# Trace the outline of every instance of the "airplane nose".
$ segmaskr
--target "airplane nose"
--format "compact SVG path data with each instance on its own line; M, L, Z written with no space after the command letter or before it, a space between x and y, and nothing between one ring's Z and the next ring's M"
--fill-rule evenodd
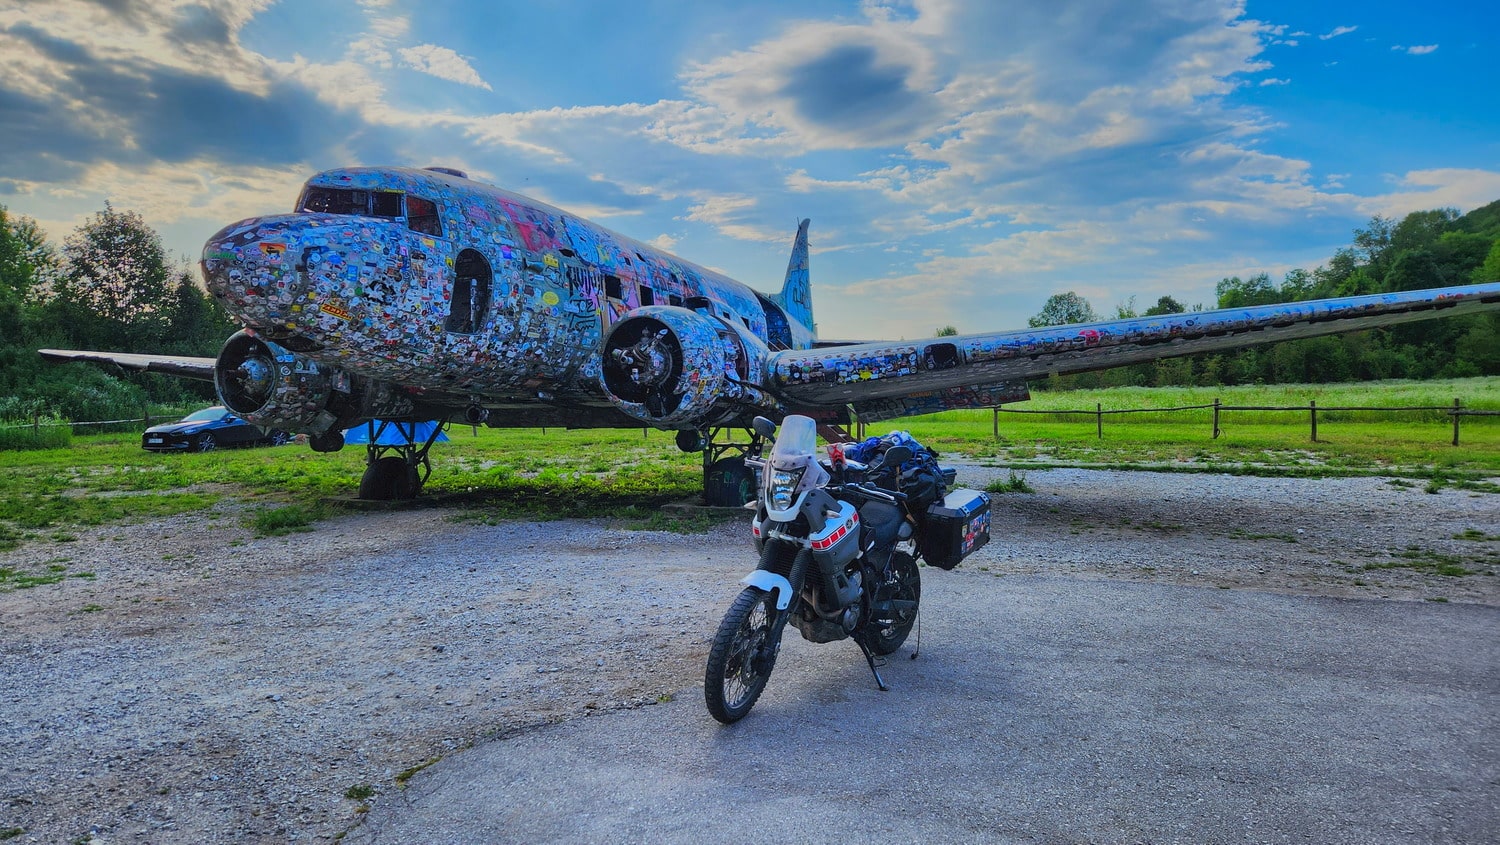
M294 217L263 217L249 219L226 227L211 237L204 247L201 267L207 287L224 305L230 313L249 326L264 329L295 327L294 316L304 294L305 280L298 266L302 249L299 239L300 221Z

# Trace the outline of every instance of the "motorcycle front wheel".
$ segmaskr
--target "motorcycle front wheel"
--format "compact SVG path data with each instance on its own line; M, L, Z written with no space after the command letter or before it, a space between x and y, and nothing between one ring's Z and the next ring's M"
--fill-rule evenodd
M880 587L872 618L864 626L864 635L871 650L877 655L887 655L896 651L904 642L911 630L918 614L921 590L919 569L915 559L904 551L895 551L891 560L892 581Z
M739 595L722 620L710 650L705 676L705 700L709 713L720 722L730 724L747 715L766 685L776 659L779 643L773 642L774 594L749 586Z

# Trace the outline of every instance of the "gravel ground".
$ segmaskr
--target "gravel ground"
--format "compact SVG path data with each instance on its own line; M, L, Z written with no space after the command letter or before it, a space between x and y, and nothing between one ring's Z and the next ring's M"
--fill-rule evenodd
M40 572L52 565L95 575L0 594L0 835L22 831L13 842L268 842L333 840L356 825L369 805L394 799L410 772L479 740L611 709L647 706L699 685L708 639L754 557L740 519L698 535L619 530L597 521L479 524L440 510L353 514L289 537L254 538L240 525L241 503L202 514L83 532L72 542L41 540L0 556L0 567ZM1449 488L1433 494L1380 479L1311 480L1053 470L1027 473L1033 492L996 496L994 542L962 564L970 573L1031 573L1400 601L1500 602L1500 497ZM1455 561L1478 574L1453 578L1394 564ZM978 487L1006 471L963 466L960 480Z

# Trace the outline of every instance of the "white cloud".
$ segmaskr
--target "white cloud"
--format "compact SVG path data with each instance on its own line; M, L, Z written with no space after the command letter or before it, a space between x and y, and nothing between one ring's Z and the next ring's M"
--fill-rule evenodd
M1489 203L1500 195L1500 171L1475 169L1439 168L1411 171L1396 180L1398 188L1386 194L1360 199L1355 206L1361 213L1371 215L1377 214L1398 219L1414 211L1453 207L1465 212Z
M1318 36L1319 40L1329 40L1336 37L1354 32L1358 29L1358 26L1338 26L1329 32Z
M492 90L491 86L483 80L465 58L449 48L430 44L424 44L413 47L402 48L398 51L407 66L415 70L442 79L488 90Z
M1398 50L1404 49L1407 54L1414 55L1422 55L1429 54L1437 50L1440 45L1433 44L1431 45L1423 45L1406 47L1406 48L1397 47Z

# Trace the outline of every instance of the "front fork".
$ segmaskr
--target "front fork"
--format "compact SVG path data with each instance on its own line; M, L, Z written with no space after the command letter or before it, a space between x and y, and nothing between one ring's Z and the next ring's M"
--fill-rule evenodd
M755 659L762 663L773 661L779 650L783 632L794 611L793 605L798 599L808 568L812 562L811 549L799 548L785 541L768 540L764 546L759 567L741 580L742 584L764 590L775 597L775 612L771 617L768 635ZM783 568L786 555L791 553L795 552L787 576L780 575L774 570Z

